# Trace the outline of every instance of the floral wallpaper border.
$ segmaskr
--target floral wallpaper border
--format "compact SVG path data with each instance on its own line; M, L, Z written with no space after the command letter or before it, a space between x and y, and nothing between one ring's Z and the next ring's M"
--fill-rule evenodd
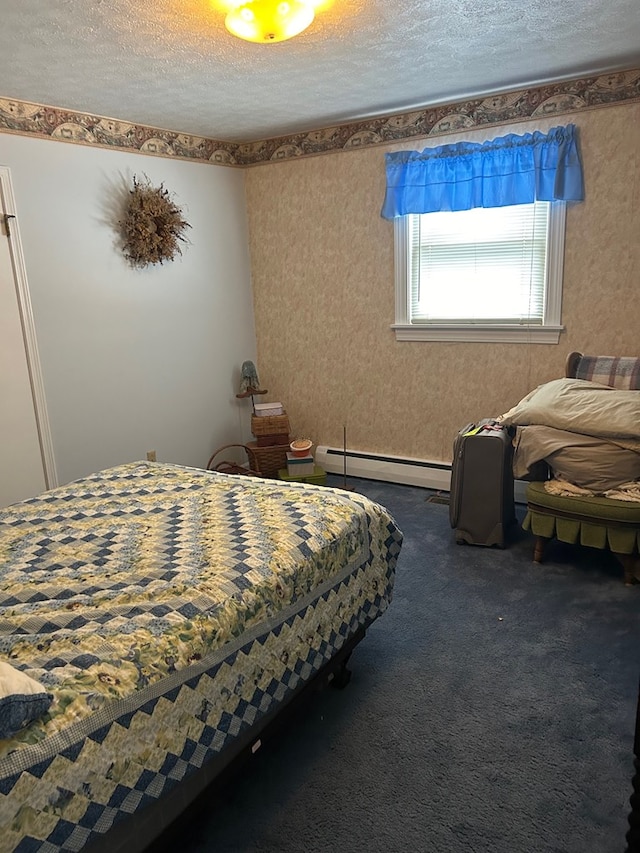
M242 167L422 137L443 135L469 128L495 125L542 116L571 113L591 108L640 100L640 69L550 84L387 116L248 143L236 143L189 135L84 113L79 113L48 106L0 98L0 131L49 138L68 142L142 152L146 154Z

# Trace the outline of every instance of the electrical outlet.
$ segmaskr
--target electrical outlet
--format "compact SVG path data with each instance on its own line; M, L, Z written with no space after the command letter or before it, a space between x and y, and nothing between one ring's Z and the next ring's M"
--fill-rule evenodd
M155 462L156 460L156 451L154 450L148 450L146 454L147 461L151 461Z

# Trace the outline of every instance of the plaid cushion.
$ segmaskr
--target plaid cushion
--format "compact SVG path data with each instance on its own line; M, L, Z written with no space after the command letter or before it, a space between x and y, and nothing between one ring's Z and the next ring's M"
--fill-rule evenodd
M590 356L584 355L579 359L575 374L575 378L596 382L614 387L620 390L640 390L640 358L632 357Z

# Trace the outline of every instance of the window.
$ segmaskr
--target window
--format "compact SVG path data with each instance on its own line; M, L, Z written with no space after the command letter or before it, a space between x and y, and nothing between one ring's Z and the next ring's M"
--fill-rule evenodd
M565 202L536 202L529 204L398 216L395 221L396 287L396 322L393 327L398 340L428 340L557 343L561 329L561 297L564 242Z
M411 214L395 218L396 284L396 339L401 340L484 341L558 343L561 329L560 320L565 210L564 202L536 202L528 204L437 213Z

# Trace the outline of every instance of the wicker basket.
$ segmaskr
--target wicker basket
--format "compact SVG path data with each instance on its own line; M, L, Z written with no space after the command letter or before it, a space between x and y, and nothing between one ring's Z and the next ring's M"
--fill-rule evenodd
M290 441L290 433L284 433L282 434L277 434L257 435L256 440L257 446L261 447L277 445L284 445L289 447Z
M259 436L281 434L289 434L290 430L288 415L284 414L283 415L263 416L252 415L251 422L251 429L254 436Z
M284 445L261 447L257 445L257 442L248 442L247 447L252 469L259 472L262 477L278 478L278 470L286 466L288 445Z
M224 451L232 449L235 450L239 448L244 450L251 466L253 461L250 450L246 445L240 444L229 444L220 448L213 453L208 462L206 468L209 470L222 473L256 477L261 476L259 472L236 462L235 460L231 460L220 459L216 461L217 457Z

